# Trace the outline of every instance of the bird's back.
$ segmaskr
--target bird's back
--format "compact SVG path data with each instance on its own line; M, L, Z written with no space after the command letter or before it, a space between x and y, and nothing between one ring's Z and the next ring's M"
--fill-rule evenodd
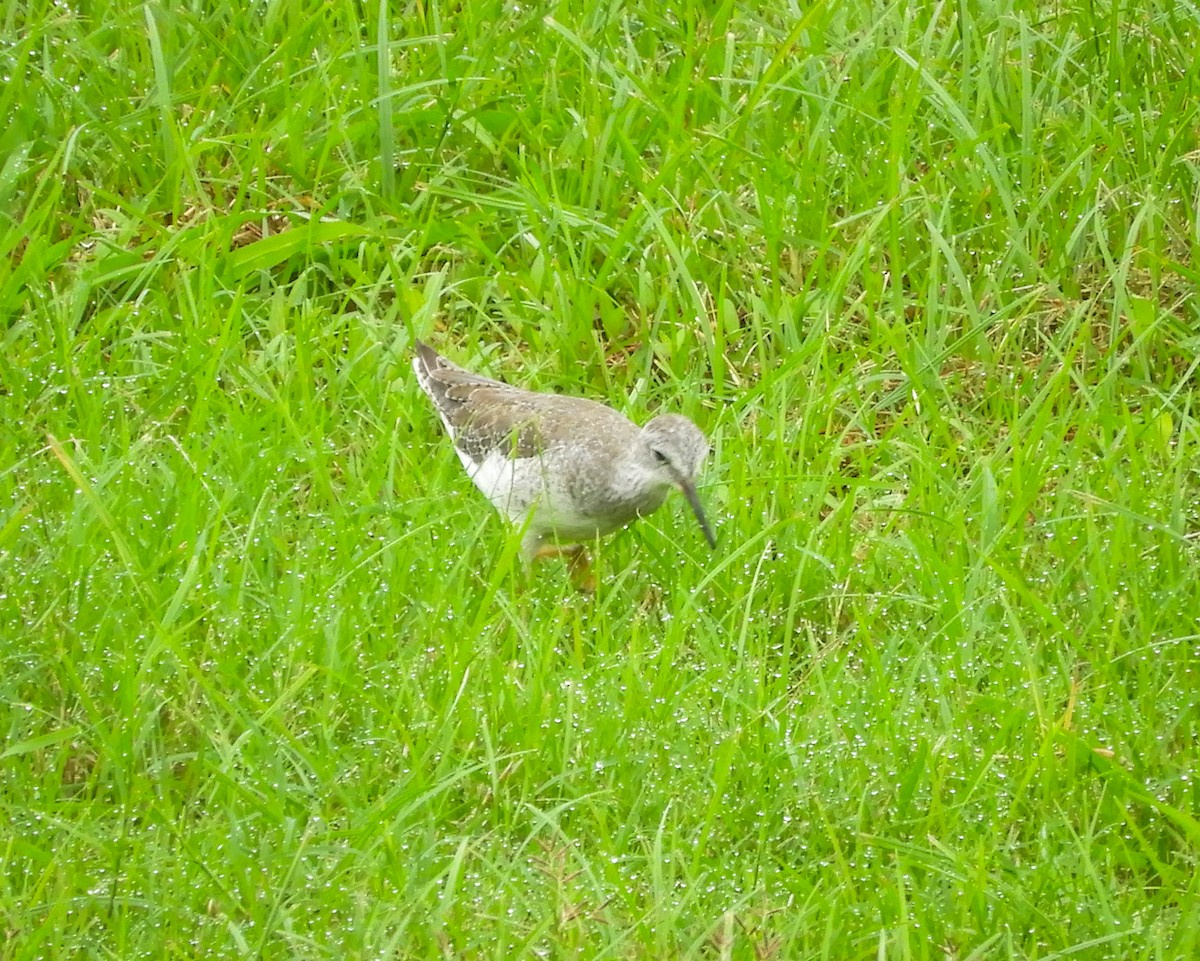
M511 459L540 458L556 448L577 444L580 437L595 433L627 437L638 434L639 428L617 411L589 399L529 391L466 371L442 357L427 345L418 342L414 365L420 385L433 402L456 447L473 462L478 463L492 451Z

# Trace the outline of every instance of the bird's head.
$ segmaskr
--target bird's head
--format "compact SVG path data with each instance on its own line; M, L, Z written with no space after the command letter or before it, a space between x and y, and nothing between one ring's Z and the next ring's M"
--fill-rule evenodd
M683 492L694 512L708 543L715 548L716 538L702 508L695 487L695 481L704 460L709 452L709 445L703 432L686 417L676 414L665 414L652 419L642 429L642 437L645 447L645 465L664 485L677 487Z

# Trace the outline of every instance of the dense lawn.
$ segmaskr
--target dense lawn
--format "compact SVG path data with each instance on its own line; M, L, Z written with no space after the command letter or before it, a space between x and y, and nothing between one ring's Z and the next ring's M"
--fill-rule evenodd
M575 4L416 1L0 0L0 958L514 959L1189 959L1200 953L1200 217L1200 9L1185 0ZM597 596L575 594L563 565L546 564L524 588L515 537L470 486L409 366L417 336L469 367L528 386L603 399L640 421L663 409L687 413L714 441L701 492L721 538L711 553L682 498L601 546Z

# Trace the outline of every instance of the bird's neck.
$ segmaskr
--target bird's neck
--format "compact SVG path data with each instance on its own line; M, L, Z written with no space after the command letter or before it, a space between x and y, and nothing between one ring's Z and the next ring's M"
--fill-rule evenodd
M663 501L669 489L669 485L665 485L657 472L647 469L640 458L632 454L627 454L615 460L608 486L614 501L637 505L639 513L649 512L657 508Z

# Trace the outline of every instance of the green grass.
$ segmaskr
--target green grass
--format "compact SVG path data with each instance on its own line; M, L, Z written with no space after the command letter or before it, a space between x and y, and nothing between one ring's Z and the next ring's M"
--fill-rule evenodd
M0 608L0 958L929 959L1185 959L1200 953L1200 219L1200 10L1174 1L757 4L253 3L0 0ZM464 364L524 385L605 399L640 421L661 408L689 414L714 440L702 492L721 539L710 553L682 499L603 545L597 597L574 595L562 566L547 565L523 592L514 537L470 487L408 365L417 336Z

